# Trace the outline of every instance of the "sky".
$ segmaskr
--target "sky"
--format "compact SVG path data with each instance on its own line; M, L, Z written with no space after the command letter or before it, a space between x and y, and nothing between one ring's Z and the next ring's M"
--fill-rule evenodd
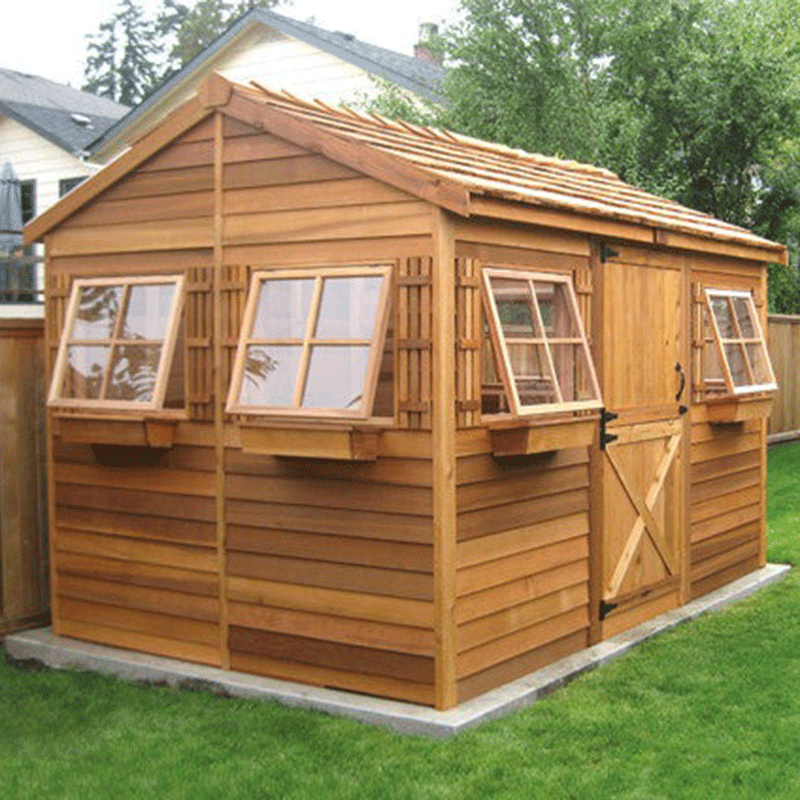
M97 31L99 24L112 14L116 4L115 0L18 0L3 5L4 39L0 54L0 67L41 76L80 88L86 51L86 36ZM380 3L355 0L294 0L280 4L275 10L289 17L311 21L323 28L351 33L366 42L411 55L413 44L417 41L420 22L450 22L456 19L459 0L402 0L396 3L387 3L377 11ZM149 11L161 5L157 0L138 0Z

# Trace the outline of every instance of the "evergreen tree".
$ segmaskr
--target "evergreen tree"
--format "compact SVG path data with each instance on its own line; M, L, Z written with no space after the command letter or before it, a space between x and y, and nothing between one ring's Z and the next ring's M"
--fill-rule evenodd
M158 51L153 23L146 19L140 6L133 0L120 0L111 18L99 25L98 33L89 36L88 53L84 72L85 82L82 89L130 106L137 104L157 85L160 73L156 59Z
M156 22L158 33L163 40L171 42L167 63L167 72L177 71L222 33L239 17L254 7L271 8L278 4L281 0L241 0L235 3L228 0L198 0L193 3L186 3L179 0L164 0Z

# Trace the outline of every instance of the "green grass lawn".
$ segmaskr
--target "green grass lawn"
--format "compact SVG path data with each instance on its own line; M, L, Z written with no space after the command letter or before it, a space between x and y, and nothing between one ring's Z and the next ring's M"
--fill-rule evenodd
M800 577L793 572L786 580L719 613L703 617L643 644L629 655L572 683L569 687L523 711L444 742L401 737L377 728L312 712L162 688L140 687L86 674L23 671L0 664L0 797L13 799L174 798L315 798L648 798L799 798L800 790ZM769 498L770 560L796 562L800 552L800 443L771 450Z

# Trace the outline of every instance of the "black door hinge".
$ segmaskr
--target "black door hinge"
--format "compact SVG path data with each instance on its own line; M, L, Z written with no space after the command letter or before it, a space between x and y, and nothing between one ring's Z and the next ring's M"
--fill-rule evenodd
M600 254L601 262L606 263L610 259L619 257L619 252L615 250L605 243L600 244Z
M601 600L599 610L599 617L600 621L604 620L608 614L618 607L618 603L611 603Z
M607 411L603 408L601 409L600 424L600 449L605 450L607 444L618 439L617 435L607 433L606 427L608 422L612 421L618 418L619 414Z

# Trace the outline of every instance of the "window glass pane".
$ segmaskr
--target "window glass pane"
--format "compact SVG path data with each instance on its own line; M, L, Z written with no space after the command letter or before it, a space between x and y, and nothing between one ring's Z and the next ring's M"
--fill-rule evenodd
M491 286L501 325L504 336L515 338L542 338L542 333L533 319L529 281L522 281L507 279L491 278Z
M322 408L357 409L362 403L369 353L369 346L317 346L312 348L305 390L302 403L304 407Z
M535 405L543 403L554 403L558 399L549 365L547 359L544 344L514 344L507 345L513 376L521 405Z
M717 297L715 296L711 298L711 305L722 339L738 338L730 311L729 301L727 297Z
M594 392L591 380L587 357L582 345L570 344L551 344L551 353L562 396L564 402L576 402L594 399Z
M304 339L315 282L313 278L307 279L267 280L262 283L251 339Z
M82 286L80 290L78 308L70 338L76 340L108 340L112 335L122 299L123 291L122 286Z
M240 392L239 403L243 405L270 406L291 406L294 394L299 364L303 347L290 345L272 345L266 346L252 345L247 348L242 387Z
M121 338L128 339L162 340L165 338L176 287L174 284L139 284L131 286Z
M735 296L732 300L738 324L743 338L754 338L756 333L751 314L749 301L745 298Z
M328 278L324 280L320 310L314 338L329 339L372 339L383 279L381 276L351 277Z
M152 401L162 350L161 345L120 345L114 348L109 384L105 399L112 400L146 402Z
M738 343L724 344L724 349L734 386L739 387L753 384L745 362L742 346Z
M771 383L772 379L766 358L763 345L760 343L750 343L745 346L753 373L755 385L761 385Z
M562 338L580 339L580 333L570 300L566 285L561 283L547 284L536 283L536 288L543 319L549 337Z
M65 398L86 399L99 399L102 386L104 373L108 363L109 353L110 348L102 346L70 346L67 351L67 364L61 396Z

